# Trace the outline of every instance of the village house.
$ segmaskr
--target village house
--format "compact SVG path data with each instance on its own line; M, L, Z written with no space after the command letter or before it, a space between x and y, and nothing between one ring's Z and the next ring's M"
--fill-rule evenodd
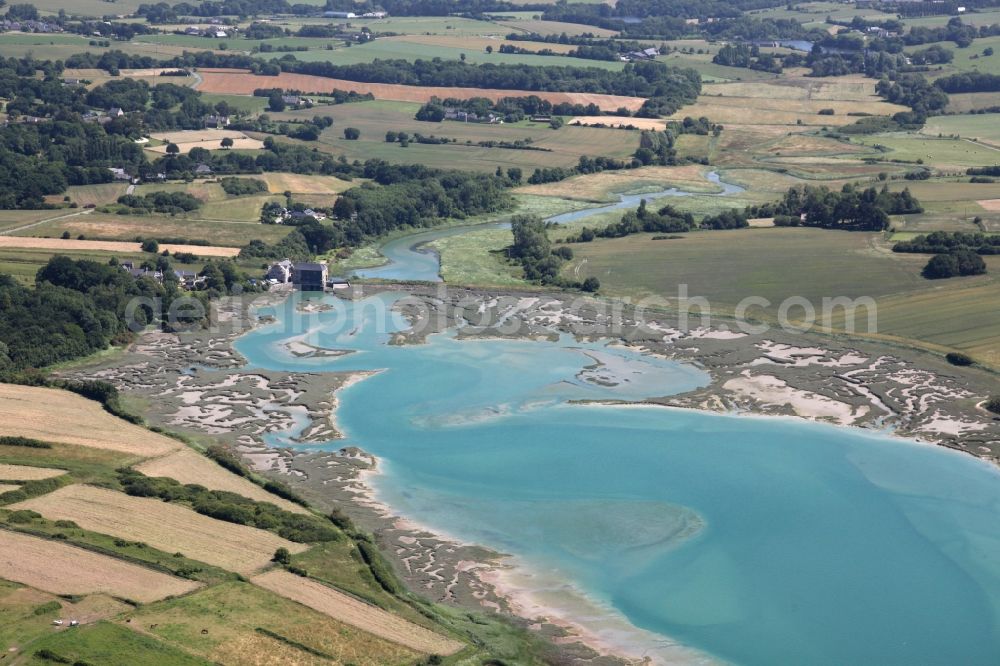
M205 117L205 125L209 128L223 128L229 125L231 121L230 116L226 115L217 115L213 114Z
M491 112L481 116L473 112L468 112L459 109L447 108L445 111L445 119L461 122L481 123L492 124L499 122L500 117Z
M287 258L283 260L270 265L265 276L267 280L277 283L287 283L291 281L293 268L293 262Z
M110 118L114 118L123 117L125 114L121 108L117 107L113 107L108 110L107 115Z
M184 288L190 290L195 288L205 282L205 278L199 276L195 271L178 270L174 270L174 273L177 278L180 285Z

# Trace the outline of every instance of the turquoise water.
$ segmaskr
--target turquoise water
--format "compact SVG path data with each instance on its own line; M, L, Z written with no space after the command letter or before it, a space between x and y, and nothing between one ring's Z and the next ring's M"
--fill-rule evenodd
M280 321L245 335L236 345L252 366L291 370L383 370L342 392L338 418L348 440L381 458L386 472L376 479L380 496L402 514L443 532L514 554L520 563L558 577L642 629L677 640L723 660L748 664L997 664L1000 653L1000 474L982 462L944 450L853 430L786 419L735 417L664 408L573 405L568 400L666 395L706 384L701 370L595 343L516 341L460 341L448 334L432 336L426 345L387 346L388 332L406 324L379 314L394 297L385 295L354 304L327 299L336 310L304 316L290 302L275 312ZM323 347L356 350L340 358L297 359L281 346L293 336ZM608 388L608 370L595 383L585 370L597 359L624 382Z
M471 231L509 227L509 223L488 223L477 225L467 225L417 232L387 242L378 250L386 259L386 264L377 267L355 270L352 275L363 278L376 278L390 280L416 280L432 282L440 282L440 259L436 252L425 246L436 240L462 234ZM650 193L619 195L619 201L613 204L578 210L546 218L547 222L562 224L617 210L638 207L643 199L650 201L668 197L681 197L702 194L674 188L669 188ZM723 182L718 173L713 171L706 174L707 180L721 187L720 191L711 196L727 196L745 191L741 186Z

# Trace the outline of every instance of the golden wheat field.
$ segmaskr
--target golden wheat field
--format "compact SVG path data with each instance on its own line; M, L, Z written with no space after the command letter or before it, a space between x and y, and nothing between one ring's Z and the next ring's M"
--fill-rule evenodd
M0 577L58 595L80 595L103 593L141 603L146 603L188 592L199 587L200 583L182 579L103 555L48 539L8 531L0 529Z
M52 520L72 520L82 528L127 540L143 542L166 552L181 552L187 557L242 574L249 574L267 565L277 548L284 547L293 553L305 551L306 546L288 541L264 530L220 521L204 516L184 507L155 499L132 497L122 493L86 485L69 485L46 495L15 504L12 508L33 510Z
M256 501L269 502L287 511L305 514L309 512L299 505L272 494L251 481L230 472L208 458L191 449L185 448L161 457L146 461L133 468L147 476L172 478L183 484L198 484L208 489L231 492Z
M105 411L99 403L70 392L56 389L6 384L0 384L0 435L22 436L44 441L68 443L144 456L164 455L183 446L180 442L155 433L117 418ZM52 418L57 413L61 418Z
M0 480L11 481L30 481L50 478L66 474L63 470L39 467L33 467L29 466L0 463Z

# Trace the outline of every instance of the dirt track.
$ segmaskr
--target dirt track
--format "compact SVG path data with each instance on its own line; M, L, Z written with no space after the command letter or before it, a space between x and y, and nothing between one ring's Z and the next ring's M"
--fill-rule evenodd
M565 92L551 92L478 88L442 87L424 87L407 85L358 82L308 75L283 72L277 76L258 76L242 70L222 69L200 69L199 73L204 79L197 89L202 92L243 95L251 95L256 88L279 88L299 90L314 94L327 94L334 90L353 91L359 93L371 93L378 99L413 102L427 102L431 97L448 98L462 98L485 97L496 100L505 97L522 97L534 95L553 103L595 104L603 110L615 110L623 107L631 111L639 109L644 102L643 98L589 93Z

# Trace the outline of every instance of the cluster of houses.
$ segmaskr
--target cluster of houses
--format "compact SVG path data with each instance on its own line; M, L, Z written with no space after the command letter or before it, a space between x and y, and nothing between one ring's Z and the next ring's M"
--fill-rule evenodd
M272 285L283 284L290 284L302 291L321 292L329 288L335 290L346 289L350 287L350 282L342 278L330 278L328 268L325 263L309 262L293 262L288 258L270 265L265 276L268 283Z
M310 217L319 221L327 218L326 214L316 210L309 208L302 210L290 210L286 208L282 208L281 212L274 216L273 223L278 224L283 224L287 222L301 222Z
M313 103L310 99L296 95L282 95L282 100L286 107L311 107Z
M321 15L325 18L338 18L342 19L363 18L369 18L380 19L388 17L388 12L382 11L372 11L359 14L354 12L346 11L324 11Z
M164 273L161 271L148 269L135 266L134 262L130 261L125 261L120 264L122 270L126 271L135 278L139 278L148 277L162 283L164 278ZM192 271L178 270L172 271L182 287L189 290L194 289L204 283L205 278Z
M196 26L188 26L182 33L189 36L201 36L211 38L224 38L235 37L238 30L236 27L228 27L224 28L220 26L214 26L207 28L200 28Z
M499 124L503 122L502 116L489 112L484 115L453 108L446 108L444 119L463 122L490 124Z
M659 49L650 47L639 51L630 52L620 56L620 60L624 62L633 62L647 60L655 60L660 54Z
M42 20L15 20L5 19L0 21L0 31L4 32L11 31L18 31L28 33L58 33L63 32L63 28L58 24Z

